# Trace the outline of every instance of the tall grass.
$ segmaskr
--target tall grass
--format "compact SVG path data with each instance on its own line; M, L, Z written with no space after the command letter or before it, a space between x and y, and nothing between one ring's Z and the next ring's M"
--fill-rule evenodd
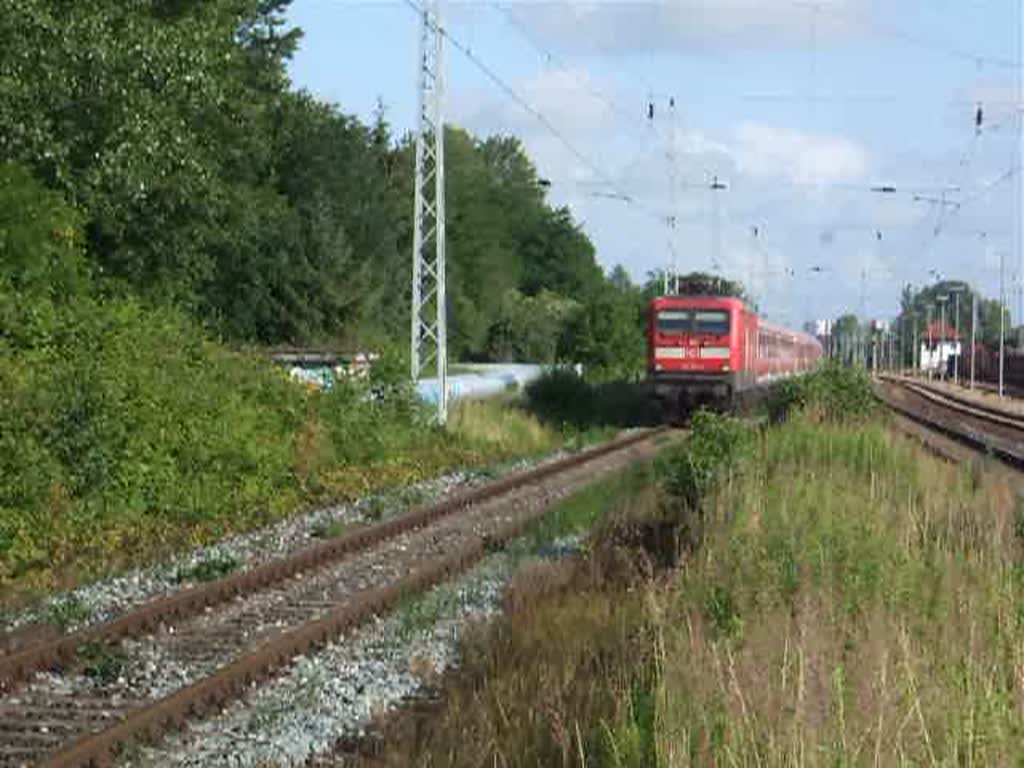
M698 467L683 471L679 486L633 491L619 505L619 516L631 520L703 514L701 544L667 582L650 582L646 588L593 578L593 566L571 580L573 592L528 582L514 613L468 640L463 676L450 687L448 706L438 719L396 737L380 765L619 766L623 767L744 766L1022 765L1024 735L1024 513L1015 479L995 471L944 464L870 419L833 420L813 411L792 414L783 426L735 439L734 448ZM658 468L663 481L682 465L683 450ZM709 422L708 429L730 431L732 426ZM546 578L568 582L563 572ZM687 478L701 485L695 495Z
M716 765L1006 765L1019 763L1024 734L1024 600L1016 493L1004 475L978 476L936 461L872 424L836 428L803 417L764 437L759 465L711 499L709 533L702 548L687 565L660 632L664 650L657 689L659 764L666 766Z

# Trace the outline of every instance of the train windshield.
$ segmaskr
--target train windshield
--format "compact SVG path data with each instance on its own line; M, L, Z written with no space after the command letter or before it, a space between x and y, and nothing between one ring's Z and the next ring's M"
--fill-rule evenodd
M727 335L730 329L729 316L728 311L714 310L702 310L694 313L694 333L700 334L717 335Z
M664 335L680 335L692 332L694 312L686 310L663 310L657 313L657 332Z

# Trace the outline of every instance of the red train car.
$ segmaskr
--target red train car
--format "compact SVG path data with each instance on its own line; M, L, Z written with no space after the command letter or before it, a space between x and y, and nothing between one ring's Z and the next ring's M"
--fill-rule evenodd
M765 322L739 298L702 296L657 297L649 305L647 334L648 350L648 376L655 397L660 400L668 413L682 416L700 406L728 408L751 402L781 379L807 371L817 366L822 355L822 345L812 336Z

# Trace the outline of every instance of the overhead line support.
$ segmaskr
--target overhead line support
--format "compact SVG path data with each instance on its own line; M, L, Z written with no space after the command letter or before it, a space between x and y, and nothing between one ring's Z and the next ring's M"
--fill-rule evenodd
M419 117L416 141L411 326L411 374L414 382L418 381L434 363L438 388L437 419L440 424L446 423L448 394L447 369L445 166L444 155L444 90L443 31L440 21L440 0L426 0L422 4L419 67Z

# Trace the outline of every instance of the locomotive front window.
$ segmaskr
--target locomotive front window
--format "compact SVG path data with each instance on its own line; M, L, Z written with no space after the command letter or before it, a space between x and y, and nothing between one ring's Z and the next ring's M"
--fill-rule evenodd
M695 333L701 334L718 335L725 335L729 333L729 314L725 311L717 311L706 310L695 312Z
M693 312L681 310L663 310L658 313L657 318L657 330L660 334L671 335L680 335L692 332L693 318Z

